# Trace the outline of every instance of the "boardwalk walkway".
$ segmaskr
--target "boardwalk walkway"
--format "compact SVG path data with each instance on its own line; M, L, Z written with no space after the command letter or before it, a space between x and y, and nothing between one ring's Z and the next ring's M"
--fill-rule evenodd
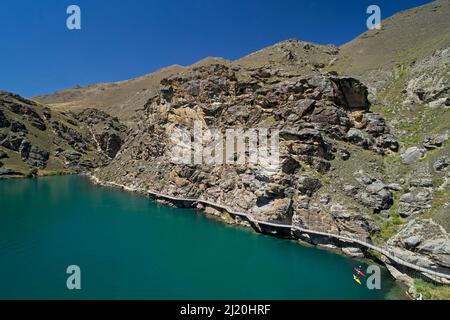
M296 231L307 234L327 237L350 243L355 243L372 250L378 252L397 264L422 273L438 282L447 283L450 281L450 274L442 273L432 269L422 267L408 262L396 256L390 251L359 239L340 235L307 229L292 225L263 221L254 219L252 216L245 213L236 211L229 207L206 200L200 199L176 197L156 192L151 190L147 190L140 188L131 187L112 182L103 182L94 176L90 177L96 182L104 185L118 187L128 191L139 192L144 193L154 198L165 199L178 202L187 202L191 204L199 203L205 205L221 209L235 216L245 217L248 221L261 226L268 226L292 231Z

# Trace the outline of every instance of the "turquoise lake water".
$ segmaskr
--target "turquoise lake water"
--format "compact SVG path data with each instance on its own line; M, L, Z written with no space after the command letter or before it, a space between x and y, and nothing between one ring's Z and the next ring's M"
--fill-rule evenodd
M368 261L359 261L325 250L301 245L296 242L258 234L249 229L229 226L190 209L177 209L160 206L146 197L114 189L95 186L86 178L75 176L63 176L36 179L0 181L0 299L238 299L389 299L401 297L403 290L395 283L386 270L382 269L382 290L372 290L353 281L353 267L361 265L365 271ZM66 286L68 265L78 265L81 269L81 290L68 290Z

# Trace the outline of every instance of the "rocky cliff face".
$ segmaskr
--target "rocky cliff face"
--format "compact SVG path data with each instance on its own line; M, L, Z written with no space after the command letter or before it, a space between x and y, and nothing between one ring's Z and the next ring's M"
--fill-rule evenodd
M388 243L394 248L396 255L412 262L420 266L431 267L444 270L450 267L450 244L449 237L445 229L430 219L419 219L412 220L403 227L400 232L390 239Z
M287 223L311 229L345 235L349 234L366 240L379 231L379 219L383 219L381 212L388 210L393 204L393 191L397 187L384 184L377 168L366 163L348 175L353 163L361 156L383 159L398 151L398 144L381 115L371 112L366 87L356 79L331 75L293 76L281 78L281 70L262 68L253 71L217 64L193 69L190 73L163 79L159 93L146 104L143 119L131 132L118 156L106 167L96 172L96 176L108 181L155 190L163 193L186 198L200 198L228 206L238 211L244 211L261 220ZM224 135L228 128L265 128L279 130L279 166L270 166L268 159L253 163L232 164L212 165L206 163L185 165L174 163L171 156L174 145L172 139L174 131L181 128L194 129L195 122L200 122L205 130L215 128ZM203 149L215 142L205 138ZM354 255L362 254L357 250L353 250ZM236 159L239 151L235 147Z
M380 240L385 242L407 261L429 267L448 268L445 261L449 258L449 249L448 233L450 229L449 203L450 196L449 171L450 155L450 110L448 102L450 90L449 76L450 68L450 37L450 2L446 0L440 0L403 12L383 21L381 30L368 31L356 39L341 47L340 54L332 67L344 74L352 74L363 80L369 88L370 98L373 103L373 110L381 114L399 142L399 152L382 163L385 180L389 185L394 185L394 203L389 211L389 217L381 225ZM413 25L421 32L411 32L408 27ZM426 251L421 248L425 243Z
M324 46L293 40L284 41L233 62L222 59L205 59L190 67L171 68L137 79L115 84L104 84L69 90L37 99L58 109L70 106L79 110L91 105L97 105L124 119L132 119L129 129L103 112L92 109L76 114L70 112L62 113L10 94L0 93L0 168L9 175L35 168L67 168L72 172L93 170L100 180L153 190L179 197L200 198L246 212L258 220L277 222L360 239L386 247L404 260L422 266L449 273L450 189L450 153L449 62L450 2L439 0L416 9L406 11L384 21L382 29L369 31L342 47ZM201 148L215 157L221 153L213 151L221 143L216 137L226 135L226 129L258 130L278 130L279 136L271 135L267 143L279 140L279 163L274 166L268 154L263 154L255 164L249 160L254 154L237 143L232 143L234 151L224 164L217 165L207 161L181 163L172 153L176 146L190 154L200 145L193 145L189 134L195 131L196 123L200 123L204 133ZM299 234L300 239L316 244L334 246L330 239ZM356 247L342 247L345 253L356 256L367 254ZM216 208L202 207L207 212L217 214ZM421 32L411 32L411 25Z
M305 52L305 43L291 40L269 48L271 55L279 58L276 63L263 63L264 51L242 60L256 59L258 66L237 63L207 64L189 69L161 81L160 91L147 102L138 123L131 130L116 158L106 167L96 170L95 175L100 179L134 187L149 189L177 197L200 198L248 213L258 220L288 224L308 229L352 237L387 247L399 257L414 264L447 272L449 255L448 220L448 161L447 82L444 76L447 50L439 51L417 62L403 75L404 69L397 70L400 76L378 96L372 96L373 107L369 100L367 87L357 79L329 72L321 65L294 72L298 60L285 52ZM240 162L239 145L233 142L235 153L230 158L238 162L217 165L209 162L181 164L173 159L173 147L180 146L180 140L172 139L181 128L194 133L196 123L200 123L205 134L201 148L211 153L218 143L216 137L226 136L226 129L243 129L243 134L252 129L274 129L279 131L279 166L272 166L269 157L256 163L249 163L252 152L246 151L247 162ZM368 253L358 247L345 246L321 237L299 234L299 238L312 243L327 246L339 246L347 254L360 257ZM427 127L415 132L402 123L414 123L417 110ZM433 110L444 122L434 123L426 114L427 110ZM322 48L327 60L338 53L328 48ZM415 246L410 245L412 234L417 231L421 235ZM184 151L194 151L195 147L188 142L181 142ZM207 212L217 214L215 209L201 206ZM430 229L437 231L432 237Z
M393 81L374 97L375 104L374 109L383 114L388 124L399 141L399 154L385 164L386 173L390 173L390 180L398 183L399 189L395 193L395 205L392 212L397 218L391 220L391 229L386 235L386 240L390 237L388 244L393 247L397 255L415 264L439 269L448 268L450 242L448 236L450 225L449 207L450 187L448 183L450 175L449 165L450 109L448 105L449 93L449 53L450 48L446 47L412 63L404 64L396 69Z
M86 172L94 168L106 165L118 152L125 136L127 128L106 114L94 109L89 109L79 114L61 113L50 109L38 103L7 92L0 92L0 177L23 176L29 174L47 174L63 172Z

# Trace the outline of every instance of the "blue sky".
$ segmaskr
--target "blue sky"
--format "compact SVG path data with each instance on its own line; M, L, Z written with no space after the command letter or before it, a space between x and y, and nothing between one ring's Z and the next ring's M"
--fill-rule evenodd
M29 97L79 85L124 80L142 75L172 64L189 65L207 56L218 56L230 59L235 59L285 39L294 38L324 44L343 44L366 30L367 7L373 3L381 7L382 18L388 17L402 10L430 2L426 0L312 0L165 0L158 1L146 0L33 0L0 0L0 89L14 92ZM66 29L66 8L72 4L79 5L82 13L82 30L71 30Z

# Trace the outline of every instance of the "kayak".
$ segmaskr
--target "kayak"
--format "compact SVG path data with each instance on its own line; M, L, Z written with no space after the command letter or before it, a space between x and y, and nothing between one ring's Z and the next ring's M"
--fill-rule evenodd
M366 278L366 275L358 268L354 268L354 269L358 274L364 278Z
M360 280L357 276L353 275L354 280L359 284L362 285L361 281Z

